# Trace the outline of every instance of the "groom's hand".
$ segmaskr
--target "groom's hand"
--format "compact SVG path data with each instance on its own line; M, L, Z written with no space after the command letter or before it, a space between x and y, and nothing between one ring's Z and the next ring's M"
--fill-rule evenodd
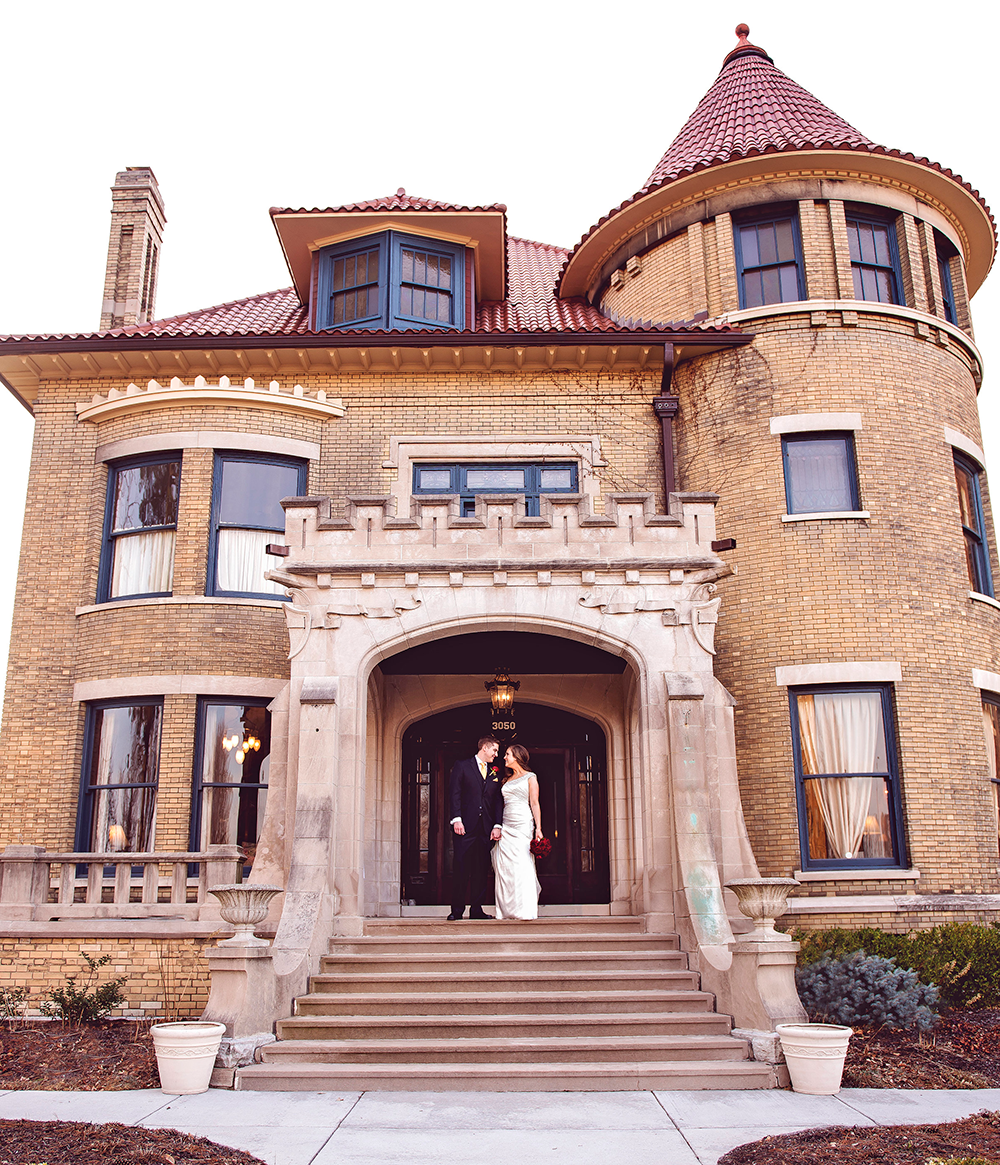
M464 836L465 834L464 824L460 821L456 821L453 825L454 833L459 836Z
M490 836L492 841L498 841L501 837L501 829L499 826L495 826L491 832Z

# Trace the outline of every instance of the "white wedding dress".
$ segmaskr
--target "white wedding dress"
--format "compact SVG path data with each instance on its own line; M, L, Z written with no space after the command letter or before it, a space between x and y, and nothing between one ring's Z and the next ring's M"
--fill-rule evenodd
M524 773L520 777L508 779L502 787L504 806L501 837L491 852L495 875L496 918L528 920L538 918L538 899L541 888L536 875L535 860L529 848L534 832L534 824L529 801L529 773Z

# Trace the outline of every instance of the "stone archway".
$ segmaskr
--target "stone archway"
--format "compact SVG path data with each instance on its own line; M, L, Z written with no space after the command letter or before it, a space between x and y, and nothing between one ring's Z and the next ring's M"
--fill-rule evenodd
M655 514L646 495L614 495L605 514L592 515L585 499L544 500L541 516L526 518L522 499L479 496L475 518L460 517L448 499L415 499L411 517L395 517L389 499L357 499L343 519L330 517L328 503L309 497L286 502L286 567L268 576L287 587L291 677L286 695L275 704L275 734L285 748L280 765L272 760L273 813L266 827L273 868L287 884L273 955L285 990L300 990L331 934L360 934L367 914L398 912L400 823L398 779L402 733L417 718L468 702L468 687L453 676L418 676L408 688L379 667L400 652L434 640L494 629L553 634L625 658L629 666L617 677L541 676L530 699L596 718L607 731L612 779L610 878L613 911L644 915L647 931L681 931L688 949L725 960L732 933L722 887L725 879L757 874L744 827L736 778L731 699L713 675L714 632L719 606L713 581L728 572L714 551L714 496L674 494L669 515Z

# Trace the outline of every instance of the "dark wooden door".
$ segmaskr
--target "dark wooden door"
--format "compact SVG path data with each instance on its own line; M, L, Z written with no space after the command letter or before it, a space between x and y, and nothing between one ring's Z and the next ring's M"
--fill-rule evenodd
M542 905L606 902L610 899L606 770L606 747L603 732L592 722L558 710L527 704L516 708L513 719L496 726L482 705L440 713L410 727L403 739L401 901L422 905L447 905L451 900L452 845L447 801L449 773L456 760L473 755L479 736L493 732L501 741L501 753L515 739L531 750L530 767L538 774L543 831L553 844L553 853L538 865Z

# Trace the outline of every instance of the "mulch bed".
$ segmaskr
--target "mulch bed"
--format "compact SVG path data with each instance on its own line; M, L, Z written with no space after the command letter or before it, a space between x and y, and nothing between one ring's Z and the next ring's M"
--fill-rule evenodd
M159 1082L148 1022L104 1021L75 1027L50 1020L0 1028L0 1089L97 1091L159 1088ZM118 1123L95 1124L58 1121L0 1120L0 1165L222 1165L263 1165L258 1157L174 1130L137 1128Z
M98 1091L159 1088L159 1081L148 1023L117 1020L105 1021L75 1026L55 1021L30 1021L14 1026L0 1027L0 1090L61 1090Z
M878 1031L857 1029L851 1039L843 1079L843 1087L962 1089L1000 1087L1000 1009L985 1008L951 1012L943 1016L933 1030L924 1034L883 1029Z
M979 1161L1000 1162L1000 1113L985 1112L969 1118L940 1125L929 1125L864 1128L834 1127L795 1134L769 1137L737 1147L719 1158L718 1165L871 1165L923 1165L934 1159L978 1165Z
M206 1139L168 1130L138 1128L118 1123L96 1124L56 1121L0 1120L0 1165L146 1165L265 1165L260 1159L242 1151L220 1145Z

